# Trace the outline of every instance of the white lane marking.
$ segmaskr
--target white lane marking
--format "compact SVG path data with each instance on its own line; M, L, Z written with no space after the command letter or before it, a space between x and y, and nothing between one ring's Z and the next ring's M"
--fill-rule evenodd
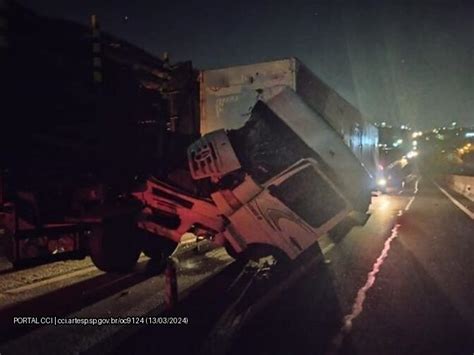
M412 203L414 202L416 196L414 196L418 193L419 189L419 182L421 179L421 177L417 179L415 183L414 194L410 199L404 210L407 211L411 208ZM398 216L401 216L400 210Z
M472 212L461 203L452 196L444 189L435 182L433 180L433 182L442 193L456 206L468 216L472 219L474 219L474 213Z
M335 247L335 244L333 243L331 243L328 245L323 249L322 248L322 253L325 254L326 254Z
M418 192L418 188L419 182L421 179L421 177L417 179L415 183L414 194L417 194ZM400 195L405 192L405 188L404 188L398 192L398 195Z
M410 209L412 204L415 199L415 196L412 196L406 206L404 210L407 211Z
M323 255L326 254L335 247L335 245L331 238L329 238L328 234L324 234L318 239L318 243L319 247L320 248Z
M366 298L367 292L373 285L375 282L377 273L379 272L384 261L388 255L393 240L398 237L398 231L401 225L397 223L392 229L390 237L385 241L383 250L375 262L371 271L369 272L367 280L363 287L359 289L354 303L352 308L352 312L344 317L343 325L337 335L333 339L328 350L327 355L337 354L338 351L342 344L345 335L351 332L353 320L359 316L363 309L364 302Z
M417 194L419 189L419 181L421 180L421 176L420 178L418 178L415 184L414 194Z

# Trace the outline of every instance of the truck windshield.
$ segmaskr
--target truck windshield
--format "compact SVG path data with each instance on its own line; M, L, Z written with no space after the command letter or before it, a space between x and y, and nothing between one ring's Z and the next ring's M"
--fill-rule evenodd
M322 225L338 213L345 208L345 202L326 180L322 178L314 168L308 167L293 175L282 183L273 187L272 195L281 201L296 214L307 222L311 226L316 228Z

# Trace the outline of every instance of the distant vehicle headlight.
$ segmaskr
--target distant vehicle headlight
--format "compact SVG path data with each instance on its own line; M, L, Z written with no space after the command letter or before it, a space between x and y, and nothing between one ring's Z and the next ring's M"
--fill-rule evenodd
M380 186L386 186L387 182L387 180L383 178L379 179L378 178L377 185Z
M411 151L407 154L407 158L411 159L417 156L418 156L418 152L416 151Z

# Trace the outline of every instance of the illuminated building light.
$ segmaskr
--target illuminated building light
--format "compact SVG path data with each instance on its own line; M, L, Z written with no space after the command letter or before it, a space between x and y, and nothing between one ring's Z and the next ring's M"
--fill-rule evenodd
M474 132L468 132L466 133L465 134L466 139L467 138L471 138L474 137Z

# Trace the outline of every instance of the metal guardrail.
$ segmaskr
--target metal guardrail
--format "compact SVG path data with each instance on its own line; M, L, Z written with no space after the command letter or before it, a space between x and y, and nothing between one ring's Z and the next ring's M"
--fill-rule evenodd
M447 175L446 181L449 187L455 191L461 194L470 200L474 202L474 176L454 175Z

